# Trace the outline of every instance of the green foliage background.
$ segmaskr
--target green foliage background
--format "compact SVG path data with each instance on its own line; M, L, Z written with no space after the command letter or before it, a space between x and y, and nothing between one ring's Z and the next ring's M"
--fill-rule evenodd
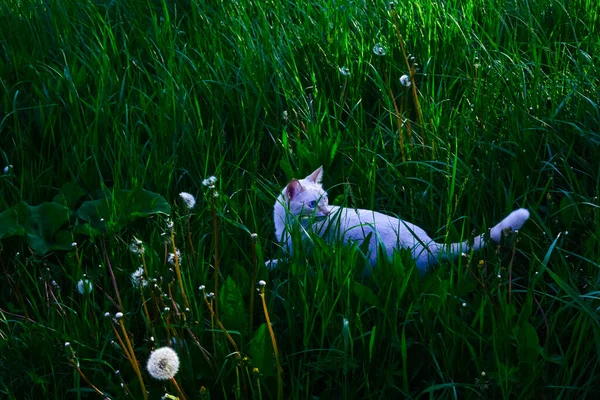
M322 164L331 203L390 212L419 225L439 241L456 241L485 230L519 205L533 213L514 244L465 257L420 279L405 256L381 262L368 281L357 277L364 265L356 249L326 246L316 238L310 255L299 253L272 272L260 267L257 277L267 282L266 298L281 358L285 398L582 398L598 396L600 341L599 310L600 74L599 5L592 0L480 1L340 1L48 0L5 0L0 5L0 159L7 167L0 177L0 270L0 393L8 398L97 398L73 367L63 343L69 341L87 378L111 398L125 398L122 381L135 398L142 398L136 375L118 347L106 313L118 311L107 264L110 260L123 300L127 328L142 366L153 347L168 345L171 330L180 336L173 346L183 362L177 378L188 398L277 398L277 378L270 338L257 296L250 326L250 294L254 287L252 233L257 233L257 263L280 256L273 240L272 207L276 196L291 177L303 177ZM128 248L134 237L143 240L149 273L181 308L183 297L165 256L174 249L164 241L165 214L170 212L182 258L183 283L191 305L185 319L154 310L149 321L143 313L141 294L128 281L141 262ZM215 241L211 195L201 181L211 174L218 177L215 206L221 278L220 306L223 322L247 359L237 366L223 332L211 329L211 316L197 286L212 288ZM414 57L416 97L398 79L409 72L401 47L402 39L409 57ZM175 392L173 386L153 380L142 370L151 399ZM196 195L199 201L190 218L177 194L183 191ZM75 285L85 275L95 284L92 294L79 295ZM384 47L385 56L372 52L376 43ZM198 343L211 355L208 362Z

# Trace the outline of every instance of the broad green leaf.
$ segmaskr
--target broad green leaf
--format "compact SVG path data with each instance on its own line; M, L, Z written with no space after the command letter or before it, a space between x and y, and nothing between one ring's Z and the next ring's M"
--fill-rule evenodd
M26 202L21 202L0 214L0 239L15 235L24 236L29 246L39 255L43 255L52 250L66 250L70 249L71 237L69 233L62 232L57 239L56 235L62 226L69 221L70 210L66 207L56 203L49 202L43 203L37 206L29 206Z
M352 281L352 293L356 296L367 305L372 306L379 307L379 302L377 297L371 288L368 287L354 281Z
M79 200L84 194L84 192L80 186L73 182L68 182L61 187L58 194L54 197L53 202L63 205L73 210L77 204Z
M253 266L249 264L249 271L241 265L236 263L233 267L233 272L232 270L231 276L236 283L237 283L240 290L243 295L248 294L251 286L253 291L256 283L257 282L251 282L251 275L253 272Z
M248 314L245 308L241 292L235 280L230 277L226 280L225 284L221 287L219 295L220 307L220 317L222 322L226 329L231 330L235 330L240 332L244 332L247 326Z
M89 223L92 232L103 229L113 232L122 229L127 223L139 218L146 217L160 213L169 214L171 210L170 206L162 196L156 193L137 188L132 190L115 189L111 191L107 191L104 198L84 202L77 212L79 218ZM85 233L85 229L80 232Z
M255 367L259 369L259 372L266 376L276 376L276 366L274 354L274 350L267 324L263 323L258 328L248 346L248 353Z
M535 363L537 359L539 352L539 339L536 331L532 325L528 322L524 322L519 330L518 339L518 354L520 362L531 363Z

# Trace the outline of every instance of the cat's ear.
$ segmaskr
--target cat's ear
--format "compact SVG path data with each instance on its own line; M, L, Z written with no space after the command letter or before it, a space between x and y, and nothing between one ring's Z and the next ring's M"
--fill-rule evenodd
M304 189L298 180L294 179L295 180L290 181L285 190L286 197L290 200L292 200L296 195L304 190Z
M319 168L312 173L306 177L306 180L313 183L320 184L322 180L323 172L323 168L321 165Z

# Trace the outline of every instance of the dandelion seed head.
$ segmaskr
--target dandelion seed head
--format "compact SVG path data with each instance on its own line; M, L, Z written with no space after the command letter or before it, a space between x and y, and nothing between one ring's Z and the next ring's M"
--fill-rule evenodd
M115 318L117 319L121 319L123 317L123 313L122 312L118 312L115 314Z
M173 253L169 253L168 257L167 262L173 265L175 264L175 254ZM178 261L181 262L181 254L180 250L176 250L176 253Z
M462 304L462 307L466 307L467 305L466 301L465 303L464 301Z
M259 286L264 287L266 284L267 283L263 280L260 280L258 283Z
M168 380L173 378L178 373L180 362L176 352L169 347L163 347L152 351L147 363L147 370L152 377L158 380Z
M70 345L70 342L65 342L64 345L66 347L70 347L71 343Z
M401 85L406 87L410 87L411 85L410 77L409 76L405 74L400 77L400 83Z
M486 376L486 372L484 371L482 371L481 374L481 376L485 377Z
M144 275L144 271L143 267L139 267L138 269L131 274L131 281L133 286L137 288L144 287L148 286L148 282L145 278Z
M380 56L385 56L386 54L386 49L380 43L376 43L378 44L375 44L372 50L375 55Z
M202 185L209 188L210 189L214 189L216 183L218 179L214 176L209 176L209 177L203 180Z
M72 247L76 247L77 245L77 243L76 242L72 242L71 245Z
M129 249L132 253L137 254L139 255L144 254L144 247L142 241L138 239L134 239L130 245L129 244Z
M104 315L105 318L109 318L111 316L109 312L105 312Z
M190 210L194 208L196 204L196 200L194 196L192 194L185 192L181 192L179 195L182 199L187 209Z
M256 241L258 237L259 236L255 233L252 233L251 235L251 239L254 241Z
M205 285L200 285L199 288L200 291L204 291L205 289Z
M350 71L347 67L343 66L339 68L339 72L344 76L350 76Z
M78 281L77 285L77 289L80 294L87 294L91 293L93 289L93 285L91 281L87 279L82 279Z

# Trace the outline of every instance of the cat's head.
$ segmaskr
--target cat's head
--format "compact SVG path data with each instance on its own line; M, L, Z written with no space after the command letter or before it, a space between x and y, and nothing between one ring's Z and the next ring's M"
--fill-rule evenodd
M305 178L300 180L296 179L290 181L283 191L283 195L288 205L289 210L293 215L300 216L304 215L320 217L327 216L329 212L327 192L323 190L321 183L323 172L322 166L316 170Z

